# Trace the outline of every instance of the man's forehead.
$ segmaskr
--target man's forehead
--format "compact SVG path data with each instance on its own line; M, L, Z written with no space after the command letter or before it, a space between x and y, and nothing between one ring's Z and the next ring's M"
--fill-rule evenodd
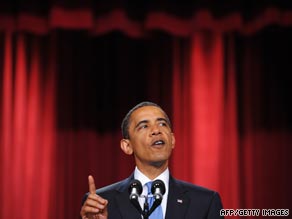
M154 106L144 106L142 107L141 107L137 109L133 112L131 116L132 118L132 119L136 117L151 116L151 118L154 114L154 116L157 115L157 117L164 118L165 116L164 112L158 107Z
M131 122L135 123L139 123L141 121L145 120L145 122L151 120L149 119L154 120L152 119L157 120L166 119L166 115L165 114L159 107L151 106L143 106L143 107L136 109L132 114L130 120L130 124Z

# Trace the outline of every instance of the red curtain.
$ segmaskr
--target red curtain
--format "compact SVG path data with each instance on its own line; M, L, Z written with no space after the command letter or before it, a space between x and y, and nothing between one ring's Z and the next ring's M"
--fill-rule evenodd
M288 184L291 180L288 168L290 162L291 148L291 131L288 124L290 105L285 97L286 89L284 84L280 85L279 78L283 76L282 65L275 73L272 69L277 62L284 64L281 52L274 50L275 54L270 58L272 62L263 61L263 52L268 52L267 47L261 48L262 44L270 45L272 39L268 40L260 37L248 38L241 41L231 34L213 33L207 31L195 33L188 43L183 43L178 39L174 41L174 68L173 81L174 85L173 106L173 114L176 138L178 143L173 154L172 167L176 175L185 180L214 189L220 192L225 208L232 209L262 209L289 208L291 199L288 195L291 191ZM282 39L284 43L276 43L282 49L288 45L285 37L273 34L273 41ZM240 56L236 55L241 45L243 49ZM290 81L291 77L287 76L285 80ZM282 99L274 102L273 98ZM284 110L281 105L286 102ZM259 41L267 41L263 44Z
M50 218L51 211L49 207L52 203L54 192L54 188L51 183L54 171L55 134L55 103L54 54L53 47L49 49L50 57L48 69L41 68L40 48L40 44L37 39L34 39L32 44L28 45L26 38L23 34L18 34L14 39L12 33L7 32L4 37L3 58L3 66L1 100L2 98L1 111L1 212L1 218L32 218L36 215L42 215L42 218ZM14 210L17 205L18 210ZM15 45L13 42L15 38Z
M119 30L131 37L142 37L149 32L158 30L162 30L173 35L188 37L195 31L207 29L212 31L229 32L237 31L245 35L253 34L265 27L269 25L279 25L285 27L292 25L291 2L285 0L253 2L248 2L239 0L219 2L202 0L198 1L172 1L160 0L159 2L153 1L142 0L138 2L122 2L114 0L110 0L106 2L90 0L84 1L56 0L48 0L43 4L36 0L24 0L20 2L5 1L0 3L0 29L32 32L39 34L46 34L55 28L78 30L87 30L92 35L106 34L114 31Z
M284 36L279 34L272 33L273 39L267 40L263 40L266 46L263 51L259 50L258 45L262 44L262 39L258 38L253 41L247 40L242 41L243 45L242 59L244 68L245 75L241 79L239 85L245 88L241 92L241 103L243 116L241 131L240 168L241 180L241 196L243 196L242 205L247 208L268 208L272 209L277 208L291 209L291 190L290 185L292 177L288 174L291 161L291 127L289 124L291 120L290 115L291 105L288 97L290 92L284 87L291 82L291 76L286 76L287 67L284 63L289 60L282 55L290 45L287 40L291 35ZM265 52L269 51L273 47L274 53L263 59L266 61L262 63L261 56L263 58ZM278 63L276 69L273 63ZM276 40L277 43L272 43Z
M234 52L233 42L228 42L227 49L229 50L228 57L225 57L223 35L219 33L215 34L206 32L199 32L191 38L190 48L186 51L178 51L183 49L181 49L178 42L175 42L175 54L174 83L174 93L173 98L175 132L178 144L174 152L172 167L179 177L191 182L214 189L220 192L222 196L224 205L228 208L239 208L239 182L238 149L239 145L238 140L237 123L235 67L233 51ZM185 57L189 57L189 63L184 63L185 61L178 56L182 52L186 53ZM224 59L229 60L225 70Z
M119 125L126 111L138 102L145 100L155 101L164 107L172 118L177 142L171 161L171 172L175 177L219 191L225 208L289 208L292 179L289 173L291 150L291 125L290 82L291 58L282 54L291 52L291 18L289 10L263 8L258 15L254 14L245 21L244 14L227 12L227 16L215 16L211 9L206 14L201 9L180 18L170 15L170 8L147 13L145 17L128 16L129 11L119 9L108 12L106 8L95 19L90 9L65 10L59 5L43 14L37 3L32 12L22 13L18 16L13 13L0 17L0 74L1 78L0 109L1 130L0 135L0 218L7 218L70 218L78 218L82 197L87 190L87 177L89 173L95 177L97 188L109 184L128 176L134 169L133 159L123 154L119 147L120 134Z

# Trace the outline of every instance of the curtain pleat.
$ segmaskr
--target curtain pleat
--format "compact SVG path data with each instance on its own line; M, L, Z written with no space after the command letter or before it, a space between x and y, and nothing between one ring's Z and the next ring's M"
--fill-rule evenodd
M291 59L282 52L291 52L291 27L267 26L262 30L247 36L239 32L195 31L190 35L179 36L162 28L140 37L130 37L120 28L102 35L95 35L83 28L50 30L41 34L29 31L1 29L0 42L3 48L0 52L1 99L0 165L0 218L33 218L37 215L43 218L78 218L83 195L88 191L87 178L89 174L94 176L98 188L125 178L133 171L135 165L132 157L124 155L119 147L120 133L120 122L129 109L139 102L146 100L154 101L161 105L172 118L176 140L176 145L171 158L170 169L173 176L220 192L225 208L289 208L291 176L287 174L291 165L291 117L290 84ZM135 22L125 26L131 29Z
M56 83L49 80L42 84L43 76L40 65L40 50L38 40L34 40L31 46L24 34L20 34L15 37L16 42L15 57L13 54L14 49L12 34L7 34L5 38L5 62L3 74L3 98L2 106L3 110L1 116L2 125L1 144L1 159L4 161L1 170L1 179L2 183L1 192L1 202L3 206L1 213L1 218L32 218L36 215L42 215L42 218L49 218L50 197L54 189L51 172L54 167L52 160L53 152L55 148L54 138L55 128L54 122L55 118L54 109L54 88L51 83ZM15 206L18 206L18 211L15 211ZM43 84L46 89L41 89Z

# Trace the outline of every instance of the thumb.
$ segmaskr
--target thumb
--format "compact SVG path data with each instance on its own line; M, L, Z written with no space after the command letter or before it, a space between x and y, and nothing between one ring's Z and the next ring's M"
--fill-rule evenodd
M89 192L91 194L95 194L96 193L96 189L94 179L90 174L88 177Z

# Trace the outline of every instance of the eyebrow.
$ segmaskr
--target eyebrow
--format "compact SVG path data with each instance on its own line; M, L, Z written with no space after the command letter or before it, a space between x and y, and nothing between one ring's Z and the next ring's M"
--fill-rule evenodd
M139 126L144 123L147 123L145 124L149 123L149 120L143 120L139 122L138 123L135 127L135 129ZM170 125L167 119L163 118L157 118L156 121L163 121L167 123L169 125Z
M144 123L148 123L150 121L148 120L143 120L139 122L138 122L136 126L135 125L135 129L139 126Z
M163 121L167 123L169 125L170 125L168 120L164 118L158 118L157 121Z

